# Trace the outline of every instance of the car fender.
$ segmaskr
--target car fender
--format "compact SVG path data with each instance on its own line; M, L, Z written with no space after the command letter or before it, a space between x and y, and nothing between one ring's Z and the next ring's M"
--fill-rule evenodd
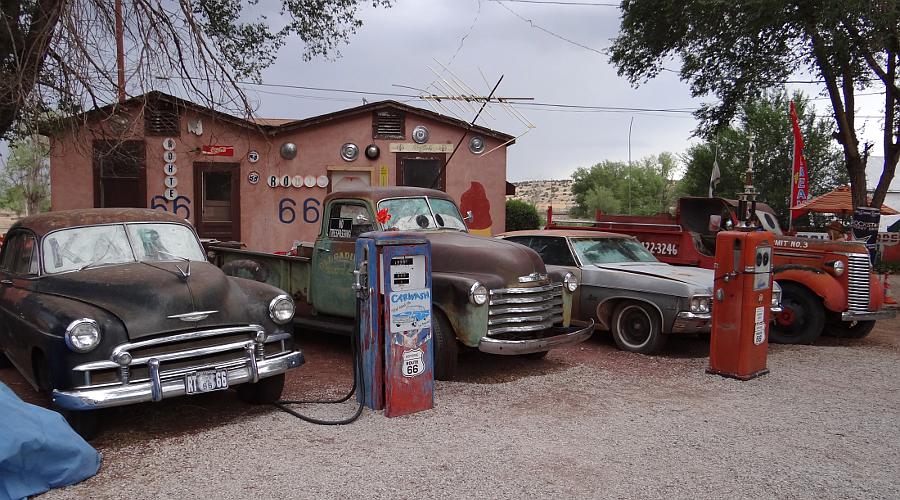
M847 298L845 286L833 276L816 268L805 266L792 265L788 268L775 268L774 273L774 278L781 285L786 282L792 282L803 286L821 298L826 309L835 312L844 312L847 307Z
M487 336L488 317L489 307L487 303L483 305L474 305L469 299L469 291L476 281L482 283L490 290L493 279L485 280L475 276L437 272L432 274L432 288L433 306L443 312L453 327L456 338L463 344L470 347L477 347L482 337Z
M622 300L641 302L649 305L658 312L662 321L662 325L663 333L667 333L671 330L670 326L674 322L675 308L674 299L671 300L672 304L665 308L666 312L653 300L645 296L625 293L602 298L597 304L594 310L595 315L601 329L610 330L611 324L611 318L616 304Z

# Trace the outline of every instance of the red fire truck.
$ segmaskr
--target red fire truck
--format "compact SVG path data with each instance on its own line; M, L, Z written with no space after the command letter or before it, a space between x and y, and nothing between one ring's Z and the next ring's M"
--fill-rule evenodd
M824 333L837 337L860 338L870 333L876 320L894 317L896 310L883 308L884 292L881 282L873 272L867 249L862 243L833 241L785 236L770 206L758 202L754 224L775 234L774 267L775 278L781 286L783 312L779 313L770 333L770 340L779 343L811 343ZM661 261L673 264L714 268L716 234L737 224L737 201L720 198L684 197L679 200L675 215L664 213L648 216L610 215L598 213L594 220L553 220L552 207L548 210L547 229L569 228L589 229L633 235Z

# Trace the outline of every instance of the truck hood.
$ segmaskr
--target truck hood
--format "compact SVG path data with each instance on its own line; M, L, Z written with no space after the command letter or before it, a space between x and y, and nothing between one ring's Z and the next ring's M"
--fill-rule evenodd
M195 330L228 325L245 325L253 322L248 311L246 294L216 267L206 262L190 262L190 277L185 280L176 266L186 269L186 262L174 262L132 263L99 267L40 278L40 292L67 298L96 306L118 317L124 325L131 340L176 330ZM186 321L167 317L199 311L218 311L199 321Z
M531 249L519 244L495 238L477 236L459 231L445 230L425 233L431 245L433 272L464 273L498 277L500 282L493 283L485 282L489 287L508 286L522 286L516 278L534 273L546 273L546 269L539 255Z
M637 276L648 276L682 283L707 290L712 290L714 279L714 271L709 269L683 266L673 266L665 263L653 262L627 262L623 263L616 263L593 265L600 269L616 270L620 272L633 274Z

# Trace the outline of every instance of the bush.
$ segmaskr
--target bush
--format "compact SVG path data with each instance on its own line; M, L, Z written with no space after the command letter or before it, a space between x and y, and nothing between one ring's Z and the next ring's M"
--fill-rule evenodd
M511 199L506 201L506 231L539 229L540 225L540 219L534 205L518 200Z

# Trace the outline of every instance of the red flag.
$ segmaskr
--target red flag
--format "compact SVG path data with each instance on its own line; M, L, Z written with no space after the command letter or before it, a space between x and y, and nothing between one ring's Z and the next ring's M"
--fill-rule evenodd
M793 152L792 177L791 208L807 201L810 197L807 163L803 151L804 145L800 129L797 114L793 100L790 104L790 115L792 124L794 143ZM791 221L795 218L795 210L790 211Z

